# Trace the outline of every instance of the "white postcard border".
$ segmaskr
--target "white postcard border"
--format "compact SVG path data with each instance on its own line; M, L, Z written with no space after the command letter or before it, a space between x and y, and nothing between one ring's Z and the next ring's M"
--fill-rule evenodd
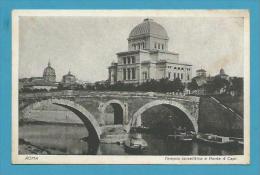
M15 164L249 164L250 162L250 31L249 10L13 10L12 15L12 163ZM165 17L244 17L244 155L216 156L171 156L173 155L165 156L149 156L145 155L141 156L126 155L122 156L116 155L57 155L18 155L18 120L19 122L18 115L19 114L18 107L18 77L19 41L19 16L101 16L99 17L106 16L115 17L122 16Z

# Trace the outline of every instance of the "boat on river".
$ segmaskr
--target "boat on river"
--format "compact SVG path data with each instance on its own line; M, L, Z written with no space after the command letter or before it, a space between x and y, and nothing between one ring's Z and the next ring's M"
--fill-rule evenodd
M194 133L190 131L186 132L186 131L184 132L176 132L175 134L171 134L167 136L167 140L173 140L171 139L175 140L188 142L193 140L194 136Z
M198 141L200 141L211 144L218 145L232 145L237 143L235 142L231 139L229 138L231 137L220 136L212 134L198 134L196 138L197 138Z
M244 145L244 139L243 138L231 137L230 136L230 140L231 140L238 144L239 145Z
M141 153L145 151L146 151L146 150L148 146L147 142L143 139L142 140L141 134L136 134L138 135L132 136L130 138L123 142L124 147L126 152L131 153Z

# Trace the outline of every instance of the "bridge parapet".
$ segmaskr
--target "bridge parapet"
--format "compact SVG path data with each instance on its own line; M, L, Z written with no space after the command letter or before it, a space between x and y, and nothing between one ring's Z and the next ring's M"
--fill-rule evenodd
M144 111L149 109L151 107L158 105L170 105L174 107L179 109L185 113L194 125L195 131L197 131L197 125L199 109L199 97L157 93L151 92L144 93L138 92L116 92L112 91L108 92L90 91L62 91L58 92L34 93L19 94L19 110L23 112L27 111L27 112L42 105L55 104L64 107L77 113L77 111L84 111L84 115L91 116L89 120L93 123L95 123L96 127L101 127L105 125L105 121L107 116L106 111L107 107L111 105L114 109L114 119L116 115L122 115L123 119L121 124L121 118L119 123L113 123L116 124L120 124L127 128L133 126L136 121ZM21 115L25 116L29 113ZM100 128L100 134L102 131ZM26 108L26 110L22 109Z
M42 92L34 93L20 93L19 95L19 99L21 99L28 98L26 99L34 98L32 99L41 98L56 98L60 97L67 98L72 97L70 98L81 97L100 97L100 98L109 96L114 97L145 97L150 98L148 97L155 98L177 98L182 99L195 100L194 96L188 96L181 94L166 94L154 92L134 92L114 91L69 91L65 90L67 91L52 92L48 92L40 93Z

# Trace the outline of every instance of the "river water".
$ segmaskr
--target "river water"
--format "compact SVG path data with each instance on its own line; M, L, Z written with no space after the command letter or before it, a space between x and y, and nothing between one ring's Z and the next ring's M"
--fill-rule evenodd
M49 154L76 155L82 155L89 154L89 146L87 142L80 140L88 135L86 128L82 125L56 124L35 124L31 123L29 124L21 125L19 128L19 138L25 140L31 144L48 151ZM172 141L168 141L164 138L157 135L147 134L142 134L142 138L148 143L148 150L142 154L149 155L239 155L243 154L243 147L239 146L230 148L226 148L219 146L215 145L211 145L194 141L190 142ZM97 146L95 154L104 155L126 155L123 145L113 144L107 144L101 143ZM19 150L19 154L29 154L22 151L24 150Z

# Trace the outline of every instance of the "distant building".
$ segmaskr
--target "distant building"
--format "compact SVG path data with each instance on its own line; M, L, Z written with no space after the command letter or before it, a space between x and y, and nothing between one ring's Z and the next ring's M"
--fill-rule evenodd
M77 86L77 82L75 81L77 81L76 77L72 74L71 73L69 70L68 74L64 75L61 82L62 86L66 88L67 87L71 88L75 88Z
M206 77L206 70L202 69L198 69L200 70L196 70L196 76L199 77Z
M109 81L111 85L119 81L125 83L141 83L146 81L152 79L158 80L164 78L168 78L171 80L178 78L183 82L186 83L191 81L192 73L192 64L181 63L179 60L179 54L175 52L168 51L168 44L169 38L167 33L165 29L159 24L155 22L151 19L145 19L142 23L133 28L129 35L128 40L128 51L122 52L117 53L117 63L113 62L109 68Z
M37 89L44 89L48 90L52 89L56 89L58 86L56 82L56 76L55 71L51 66L50 62L48 62L48 66L44 69L43 73L43 77L35 77L19 79L19 89L32 89L30 90Z
M219 79L227 80L230 84L230 79L229 75L225 74L225 72L223 68L221 68L219 74L218 74L215 76L211 77L206 75L206 70L202 69L197 70L196 72L197 76L193 78L192 77L192 81L195 81L199 87L191 93L199 95L205 95L211 93L215 94L219 94L226 93L227 91L227 85L225 85L221 88L212 92L207 92L207 86L212 86L212 85L216 79L217 78L221 78Z
M18 85L19 89L20 90L24 88L24 85L28 82L28 78L20 78L19 81Z
M62 83L67 84L75 84L76 82L76 77L72 74L71 73L69 70L68 74L64 75L62 79Z
M110 84L115 84L113 83L117 82L117 66L118 64L114 62L112 62L110 67L108 68L109 70L109 80Z
M229 76L227 74L226 75L224 70L225 69L221 68L219 74L218 73L215 77L217 78L218 77L222 79L229 80Z
M54 83L45 81L46 80L38 80L36 81L30 81L23 85L23 88L27 88L32 90L35 89L46 89L48 91L51 89L57 89L58 85Z
M192 92L192 93L200 95L202 95L206 94L206 90L205 85L207 84L208 78L206 74L206 70L202 69L198 69L197 71L196 69L196 77L192 78L192 81L196 82L196 83L198 87L197 89Z
M224 73L226 72L223 70L225 69L221 68L219 74L218 74L214 77L215 79L218 78L228 81L229 84L231 82L228 80L230 80L228 75ZM222 94L227 92L228 85L226 83L223 87L216 91L214 92L217 94Z
M44 70L43 75L43 79L48 82L54 82L52 83L56 82L56 76L55 71L51 66L51 64L49 60L48 65Z

